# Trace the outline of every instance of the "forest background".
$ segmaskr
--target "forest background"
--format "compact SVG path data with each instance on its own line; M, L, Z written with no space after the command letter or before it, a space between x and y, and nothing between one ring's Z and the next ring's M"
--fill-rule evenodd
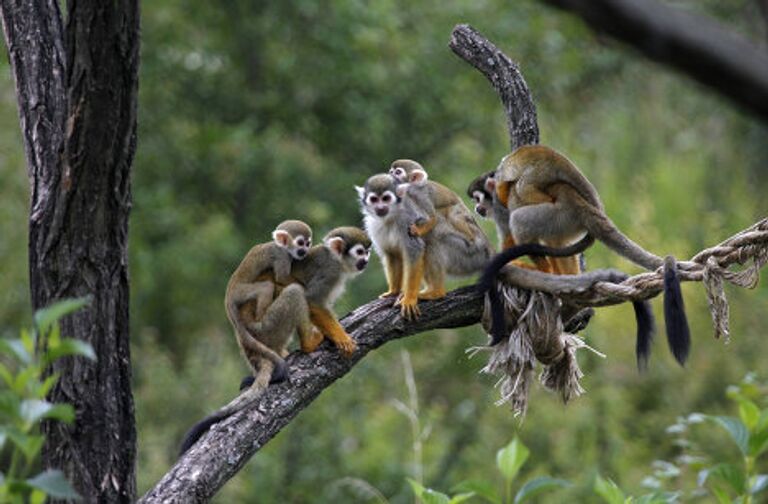
M434 178L462 194L472 177L493 167L508 150L507 128L499 99L482 76L452 54L446 44L454 24L469 22L519 63L537 104L542 142L571 156L599 189L608 213L623 231L650 250L685 258L764 217L768 208L768 132L765 126L702 86L592 32L577 19L533 1L378 1L212 2L174 0L143 3L138 148L133 173L130 242L132 356L139 442L139 496L172 465L182 433L195 421L233 397L245 369L223 310L223 293L228 277L251 244L267 240L277 221L296 217L312 223L318 238L334 226L361 223L354 187L401 156L420 160ZM497 407L493 378L478 374L484 357L467 358L466 348L486 341L480 327L430 332L392 343L375 352L302 413L217 495L215 502L358 501L339 481L349 476L370 482L394 503L412 500L406 478L423 472L425 484L444 489L461 480L489 476L494 453L517 433L532 452L523 476L547 474L571 480L577 485L554 496L585 496L597 471L638 492L653 460L673 457L676 451L664 429L690 411L727 412L724 388L752 370L765 377L768 286L752 291L729 289L733 340L728 346L714 339L702 285L686 284L684 289L695 348L686 370L676 366L660 340L647 375L638 375L634 363L634 319L629 305L600 309L585 333L588 343L608 355L605 361L586 351L579 354L587 394L567 406L539 387L533 390L529 414L521 425L505 407ZM0 71L0 336L13 338L30 320L26 243L29 194L13 84L6 59ZM687 1L667 3L713 17L765 48L767 26L754 1ZM402 351L409 353L419 397L419 421L430 428L421 460L415 461L409 421L394 404L409 399ZM386 285L376 260L350 287L337 307L339 315L374 298ZM598 245L587 253L589 267L636 268ZM721 436L709 449L726 457L735 449ZM495 232L488 222L485 228L495 242Z

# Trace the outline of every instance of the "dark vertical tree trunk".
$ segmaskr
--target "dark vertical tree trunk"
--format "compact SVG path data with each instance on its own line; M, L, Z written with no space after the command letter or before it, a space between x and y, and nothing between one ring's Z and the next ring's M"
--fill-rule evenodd
M0 12L15 80L31 188L29 259L32 304L35 310L61 298L92 295L91 306L63 321L62 334L89 342L98 356L97 362L66 358L55 366L62 378L51 394L52 401L73 403L78 415L74 425L50 424L44 427L48 440L43 452L44 466L62 468L87 502L132 502L135 498L135 469L136 439L133 401L130 387L129 300L127 262L127 235L130 204L130 170L135 150L139 40L138 0L74 0L69 2L65 29L57 0L0 0Z

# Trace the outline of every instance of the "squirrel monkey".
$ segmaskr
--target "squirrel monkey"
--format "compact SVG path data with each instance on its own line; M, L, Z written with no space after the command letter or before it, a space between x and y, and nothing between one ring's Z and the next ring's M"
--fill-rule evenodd
M483 174L475 178L468 187L467 194L475 203L474 211L483 218L489 218L494 221L502 250L510 247L514 245L514 241L509 230L509 211L506 206L501 204L495 196L495 170Z
M400 295L395 304L401 306L401 315L407 319L416 318L420 313L417 305L419 299L436 299L445 296L445 274L464 276L480 271L492 253L487 239L457 195L458 204L454 207L457 213L463 212L472 232L471 241L440 212L435 213L436 222L428 232L420 237L424 243L414 239L410 225L414 215L419 215L419 209L398 184L396 179L388 174L378 174L369 178L363 187L356 186L364 218L365 225L378 255L382 258L389 290L381 296ZM426 290L419 291L423 280L426 284Z
M467 213L460 211L463 204L457 194L445 186L429 179L427 172L420 163L407 159L400 159L392 162L389 172L401 186L400 192L404 192L422 214L409 228L409 233L414 236L423 236L432 230L439 222L436 212L441 212L443 219L448 220L452 227L466 237L470 244L475 238L475 232L472 219L467 220Z
M319 329L323 336L331 340L343 354L350 356L356 348L356 344L339 323L332 309L336 301L343 293L346 281L356 276L366 268L370 257L371 240L362 229L350 226L336 228L327 233L323 240L323 245L312 247L304 260L293 264L291 275L295 281L304 286L311 322ZM301 345L305 352L311 352L322 342L322 338L318 338L313 342Z
M310 250L312 234L311 228L304 222L296 220L286 220L278 225L273 232L273 241L257 245L250 249L230 278L225 292L225 309L228 318L235 331L240 349L256 375L264 360L270 362L274 370L272 381L277 382L287 379L287 369L281 353L287 339L294 327L291 327L286 336L282 330L275 331L273 326L276 321L270 319L260 323L274 296L276 282L284 285L289 282L292 264L305 258ZM256 304L254 317L257 322L246 325L246 318L240 310L245 303ZM307 330L306 323L302 320L296 322L303 331ZM271 272L274 282L264 278ZM297 297L292 291L288 296Z
M318 327L324 336L332 340L346 356L356 349L355 343L339 323L332 311L332 307L336 300L343 292L346 280L362 272L368 264L371 242L362 229L351 227L341 227L333 230L325 236L323 245L313 246L305 255L303 260L293 262L289 281L299 282L288 284L267 309L261 323L265 331L270 330L283 335L280 345L284 348L293 329L298 328L303 352L311 352L323 341L321 336L308 343L301 335L314 335L309 320ZM210 427L252 404L261 394L267 385L265 378L266 370L260 370L255 377L246 377L241 383L241 390L247 387L236 399L207 417L190 429L182 441L180 455L189 449Z
M566 247L586 235L590 235L629 260L649 270L665 267L665 318L668 342L675 357L681 365L685 362L690 348L690 336L686 318L674 259L666 260L648 252L620 232L606 214L602 203L595 188L571 161L553 149L538 145L521 147L503 158L496 172L495 181L496 198L509 210L509 230L516 244L538 243L553 248ZM534 257L534 261L542 271L564 274L579 274L579 265L577 256L564 257ZM504 251L485 272L493 278L505 259L515 254Z

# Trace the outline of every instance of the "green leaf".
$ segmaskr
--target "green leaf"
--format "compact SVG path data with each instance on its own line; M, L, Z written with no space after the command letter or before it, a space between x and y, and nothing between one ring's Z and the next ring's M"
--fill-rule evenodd
M0 378L7 386L12 387L14 380L13 374L11 372L6 366L0 363Z
M6 433L8 437L17 448L21 450L28 462L33 461L37 456L44 443L44 437L40 435L27 434L17 429L8 429Z
M677 502L677 499L679 499L679 494L670 492L656 492L644 495L639 497L635 500L636 504L667 504L671 502Z
M748 444L749 449L748 450L749 455L753 457L757 457L763 453L768 449L768 427L761 430L757 430L750 436Z
M38 489L32 491L30 498L30 504L44 504L48 495L45 492Z
M625 498L624 494L612 480L608 479L604 479L598 475L595 482L594 491L609 504L624 504Z
M747 428L740 420L733 417L723 416L707 416L707 418L724 428L731 436L743 455L747 455L748 451L749 434Z
M60 470L47 470L26 481L29 485L43 491L48 495L54 498L61 499L80 499L80 497L74 490L63 474Z
M548 476L543 476L527 481L517 493L514 499L515 504L521 503L541 493L554 488L571 486L567 480L552 478Z
M17 421L20 417L20 403L18 395L10 391L6 390L0 392L0 418L4 418L10 421Z
M89 343L73 338L65 338L55 345L50 345L46 353L45 354L44 361L46 365L51 363L59 358L72 355L85 357L91 360L96 360L96 355L92 347Z
M757 424L761 413L759 407L753 402L748 399L742 398L738 399L739 405L739 413L742 423L746 426L749 431L753 430Z
M425 504L450 504L450 496L431 489L426 488L419 483L412 479L408 478L408 480L417 498L419 498Z
M60 377L60 373L55 372L50 375L41 383L37 387L35 391L35 396L41 399L47 396L47 395Z
M0 451L4 448L7 437L7 435L5 427L1 426L0 427ZM2 472L0 472L0 477L2 477ZM2 484L1 480L0 482L0 486Z
M27 395L28 391L31 387L31 384L37 381L39 370L34 366L30 366L19 372L16 376L12 388L16 394L23 397Z
M467 492L469 493L463 493L455 495L454 496L450 498L449 504L459 504L475 496L475 494L471 492Z
M34 399L22 401L20 409L22 419L29 424L33 424L45 418L53 419L68 423L72 423L75 418L74 408L68 404L53 404L44 400Z
M46 334L54 323L58 321L63 317L82 308L90 303L92 298L91 296L72 299L68 299L57 302L43 309L37 311L34 316L36 326L40 334Z
M764 474L759 474L754 477L749 493L753 495L758 493L762 491L766 488L768 488L768 475Z
M742 469L731 464L721 463L701 472L699 478L699 485L704 487L704 484L709 482L712 489L716 488L717 481L712 482L712 478L726 483L738 494L743 494L746 489L746 475Z
M525 462L529 455L529 450L516 437L508 445L497 452L497 465L503 476L507 482L511 482L517 474L520 468Z
M24 364L29 364L32 360L32 354L25 349L23 342L19 339L8 339L0 338L0 353L14 357L18 361Z
M496 486L487 481L473 480L462 482L452 488L452 491L459 492L471 492L494 504L501 504L502 500L497 491Z

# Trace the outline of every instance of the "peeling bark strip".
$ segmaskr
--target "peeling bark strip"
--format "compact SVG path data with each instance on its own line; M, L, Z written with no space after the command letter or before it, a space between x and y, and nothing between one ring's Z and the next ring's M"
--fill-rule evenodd
M99 356L96 364L81 358L58 360L53 370L62 377L50 395L51 401L73 403L78 417L73 427L57 423L43 425L47 440L43 453L43 465L62 469L86 502L132 502L135 498L135 471L136 439L130 365L128 313L127 233L130 204L130 170L135 152L139 40L139 16L137 0L81 0L68 2L67 29L63 29L57 0L0 0L0 12L15 81L32 194L31 201L29 255L32 305L36 310L64 297L94 296L90 307L62 321L62 334L89 342Z
M287 360L291 375L290 383L270 387L251 410L238 413L216 426L199 440L139 502L146 503L181 503L206 502L260 449L326 388L346 373L369 352L389 341L434 329L461 327L477 324L482 316L483 297L471 286L451 292L444 299L419 303L423 314L416 322L404 322L399 315L399 310L391 307L392 300L377 300L360 307L340 321L356 341L359 348L350 359L343 358L328 343L312 354L293 353ZM516 64L467 24L455 27L450 45L454 52L484 73L499 94L507 114L512 147L538 142L538 129L535 108L526 84ZM478 337L485 341L482 331L478 329Z
M543 0L549 4L570 11L579 16L593 29L603 32L636 48L648 57L676 68L727 97L764 121L768 121L768 54L745 39L725 29L710 18L673 8L651 0Z

